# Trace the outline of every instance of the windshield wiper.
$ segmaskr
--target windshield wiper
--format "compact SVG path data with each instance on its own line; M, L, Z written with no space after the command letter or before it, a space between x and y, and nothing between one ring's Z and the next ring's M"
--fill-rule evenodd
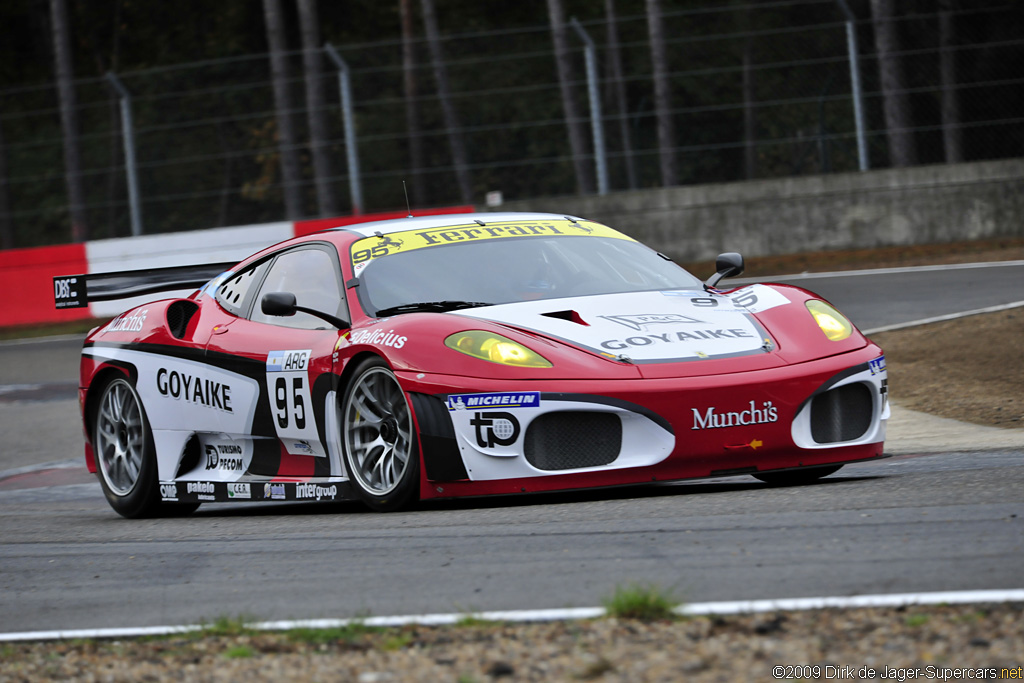
M376 317L384 317L403 313L428 311L433 312L443 312L467 308L489 306L494 304L483 302L475 302L452 300L444 300L446 301L422 302L404 304L381 309L376 312Z

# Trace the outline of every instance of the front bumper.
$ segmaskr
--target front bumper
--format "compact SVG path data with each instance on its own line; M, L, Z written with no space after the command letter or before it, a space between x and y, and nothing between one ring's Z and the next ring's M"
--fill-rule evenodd
M414 397L425 473L421 496L433 497L584 488L749 473L856 461L881 456L888 410L885 362L878 347L870 345L859 350L792 366L712 376L665 379L522 381L466 378L399 372L400 381Z

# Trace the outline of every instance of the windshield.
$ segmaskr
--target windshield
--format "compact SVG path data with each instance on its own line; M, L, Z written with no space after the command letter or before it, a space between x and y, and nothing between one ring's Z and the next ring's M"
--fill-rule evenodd
M359 297L368 314L381 316L417 310L444 310L531 300L650 290L699 289L702 284L689 273L638 242L623 238L566 235L562 236L539 236L459 242L402 252L375 259L365 267L360 277Z

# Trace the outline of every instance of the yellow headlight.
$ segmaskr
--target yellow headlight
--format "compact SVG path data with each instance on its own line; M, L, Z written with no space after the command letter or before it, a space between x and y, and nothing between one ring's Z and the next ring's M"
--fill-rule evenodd
M500 335L479 330L472 330L453 334L446 338L445 345L455 350L480 359L501 364L522 367L547 368L552 367L552 363L533 351L520 344Z
M826 337L833 341L840 341L850 337L853 332L853 327L849 320L833 307L821 300L810 300L805 303L807 308Z

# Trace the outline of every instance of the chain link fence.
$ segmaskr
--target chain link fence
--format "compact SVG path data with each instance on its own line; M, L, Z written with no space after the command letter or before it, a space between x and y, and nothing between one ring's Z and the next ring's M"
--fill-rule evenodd
M524 28L444 34L442 44L458 129L447 128L426 43L414 43L415 68L403 71L401 40L334 46L351 69L355 136L365 212L405 208L405 181L415 208L461 204L450 143L452 134L464 139L473 201L482 205L486 193L499 190L507 200L572 193L595 184L580 182L570 149L549 23ZM831 0L800 0L665 11L663 16L678 183L687 184L857 171L859 162L846 25L840 6ZM267 54L252 55L120 72L116 76L130 94L142 231L150 233L275 221L284 218L278 125ZM942 34L939 11L897 16L900 50L891 54L905 75L903 93L912 113L912 139L918 164L1024 156L1024 22L1019 2L964 3L952 13L953 34ZM598 87L608 183L612 191L660 186L658 137L647 16L581 17L580 26L596 44ZM57 88L52 83L0 91L0 175L6 186L6 222L16 247L66 242L70 235ZM131 234L121 102L107 77L75 80L86 216L91 239ZM872 168L890 167L890 145L882 91L873 23L865 16L853 22L859 50L867 163ZM329 186L342 213L352 208L337 71L325 58L323 74L331 165ZM319 215L305 110L302 52L288 52L301 168L302 214ZM584 155L589 170L595 163L582 40L570 31L571 89L587 131ZM408 105L413 104L419 128L409 128ZM942 71L943 55L951 58L953 79ZM414 81L415 97L406 97L406 76ZM957 104L952 120L942 102ZM956 157L950 157L950 139L958 141Z

